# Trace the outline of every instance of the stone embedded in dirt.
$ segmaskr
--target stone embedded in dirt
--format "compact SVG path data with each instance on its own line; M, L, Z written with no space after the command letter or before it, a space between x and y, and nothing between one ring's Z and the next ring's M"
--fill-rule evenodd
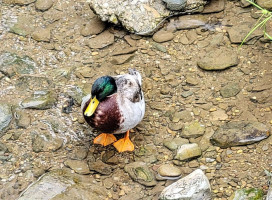
M142 35L150 35L154 33L166 19L168 17L171 15L176 15L179 13L188 13L201 12L207 2L208 1L200 0L188 1L182 11L171 11L167 9L163 1L143 1L137 0L131 4L130 0L121 1L101 0L91 0L90 4L92 8L100 17L103 21L107 21L111 22L115 24L122 24L128 31Z
M112 55L115 56L120 55L129 54L133 53L139 49L136 47L127 47L121 48L121 49L117 47L117 49L115 49Z
M183 127L184 126L183 123L169 123L169 125L168 125L171 130L176 131L181 130Z
M205 132L205 125L204 125L197 121L196 121L189 123L185 123L181 133L180 136L184 138L196 138L202 136Z
M166 47L158 43L154 42L153 44L152 42L152 46L153 48L158 50L164 53L168 52L167 51Z
M223 87L220 89L220 94L221 94L223 98L227 98L236 96L239 93L241 89L238 83L234 82L229 82L231 83L228 83Z
M185 16L180 16L177 21L174 21L173 24L177 30L192 29L194 29L203 26L208 22L208 18L204 15L183 15Z
M253 93L250 97L250 101L252 101L254 103L264 104L268 102L271 102L272 100L271 92L267 91L265 91L261 92Z
M110 165L106 164L100 160L99 160L95 162L89 161L88 164L90 170L95 171L99 173L104 175L108 175L112 173L112 167Z
M0 72L9 77L11 77L15 75L16 74L33 74L37 65L35 61L31 58L27 56L19 57L17 54L8 52L3 52L1 53L0 54Z
M124 38L129 45L133 47L136 46L137 43L136 40L132 39L130 35L126 35L125 37L124 35Z
M108 190L103 186L93 183L94 179L92 177L75 174L70 172L72 170L64 169L58 169L50 172L44 175L39 179L28 187L26 191L22 192L18 200L29 200L31 199L48 200L79 199L86 199L97 200L106 199L108 195Z
M190 91L185 91L181 93L181 96L185 98L186 98L194 94L193 92L189 90Z
M11 107L10 105L2 102L0 102L0 137L2 137L5 132L8 128L11 122L13 117Z
M108 31L105 31L95 37L90 39L88 42L88 46L91 48L98 49L103 48L110 45L114 42L114 34L110 33L110 31L106 30Z
M211 13L220 12L224 10L225 8L225 1L219 0L211 0L207 5L206 4L203 11L201 12L207 14L207 13Z
M75 148L73 153L71 157L71 159L80 160L82 160L86 158L88 153L88 149L86 147L80 146Z
M255 200L261 199L259 200L263 199L263 197L264 195L262 190L261 189L251 188L249 189L240 189L234 192L232 196L228 199L230 200L234 200L247 199L257 199ZM267 200L269 200L268 198Z
M105 22L101 21L102 20L97 17L95 17L93 18L83 26L81 30L81 34L86 37L86 36L95 35L96 35L104 31L106 27L106 26Z
M193 75L187 75L186 78L186 82L188 85L192 85L193 86L198 85L199 82L197 77L191 76Z
M189 200L187 199L196 200L207 200L211 199L211 190L208 178L205 175L202 170L198 169L197 169L190 174L183 178L182 178L174 183L165 188L160 195L159 199L162 200L178 200L176 199L183 200Z
M18 128L25 128L23 129L27 128L30 124L31 123L31 119L29 114L24 111L26 110L16 109L14 113L16 124Z
M153 173L147 166L144 162L134 162L126 165L124 169L130 176L133 180L138 182L143 185L148 186L154 186L158 183L157 182Z
M30 4L35 2L37 0L3 0L3 3L8 4L14 4L21 5L21 6Z
M245 8L246 7L250 6L251 4L246 0L241 0L240 3L241 7Z
M178 177L180 176L182 172L181 169L173 165L169 164L164 164L160 166L157 171L158 171L158 173L162 178L165 177Z
M270 134L270 130L267 126L262 123L258 122L243 121L239 122L230 122L226 123L218 128L215 132L211 138L211 142L215 145L224 148L236 146L246 145L255 143L267 138Z
M165 146L169 149L173 151L175 150L184 144L188 144L189 142L189 140L184 138L176 138L172 139L168 138L170 139L165 139L163 142L164 146Z
M45 77L40 76L36 76L24 75L26 76L21 76L17 81L15 87L16 85L16 90L19 92L23 92L24 96L25 95L25 91L33 90L38 91L48 90L48 88L54 88L54 84L52 81Z
M31 133L32 137L32 148L35 153L41 152L44 151L52 151L54 152L61 148L63 144L63 139L56 136L52 136L48 129L44 131L40 131L39 133L35 131L34 131Z
M51 34L51 29L47 28L39 28L35 30L32 34L32 38L37 41L50 42Z
M30 34L34 31L34 20L33 16L27 15L20 15L17 20L17 24L16 22L12 27L11 26L9 31L18 35L22 36L26 36Z
M216 121L218 120L223 121L228 119L228 116L224 110L220 109L217 110L212 112L211 112L210 116L210 120L212 121Z
M187 1L188 0L163 0L166 4L168 9L171 10L176 11L183 10L185 8Z
M52 7L54 2L52 1L54 0L45 0L47 1L41 0L37 0L35 3L35 5L36 9L41 11L45 11L51 8Z
M180 122L178 121L186 122L190 122L192 120L192 116L190 111L184 110L185 111L176 112L173 114L172 119L173 122Z
M205 70L221 70L234 66L238 65L239 61L237 53L233 50L228 48L221 48L213 50L209 52L208 52L204 55L197 61L197 65L201 68Z
M23 100L20 105L21 105L22 108L36 109L43 110L48 109L53 107L57 101L56 95L55 92L51 91L35 91L31 96Z
M182 161L190 159L201 156L202 153L200 147L199 148L198 144L194 143L189 143L191 144L185 144L179 147L177 150L176 154L174 158L175 159Z
M129 54L125 55L113 56L111 61L110 61L112 64L119 65L126 63L133 59L134 55L135 54Z
M65 166L66 166L74 170L76 173L84 175L86 174L90 174L90 171L88 166L86 162L85 161L77 160L67 160L64 162Z
M256 1L258 5L264 9L266 9L270 11L272 10L272 1L270 0L258 0Z
M161 30L157 32L152 36L154 37L152 37L154 41L160 43L172 40L174 38L174 34L172 32L164 31L166 30Z
M249 19L245 22L245 21L238 22L240 23L235 23L233 26L229 27L227 27L227 30L231 43L237 44L241 44L241 43L250 31L252 30L253 26L256 22ZM263 32L262 29L256 29L254 32L249 35L244 44L253 44L257 41L255 40L263 36Z

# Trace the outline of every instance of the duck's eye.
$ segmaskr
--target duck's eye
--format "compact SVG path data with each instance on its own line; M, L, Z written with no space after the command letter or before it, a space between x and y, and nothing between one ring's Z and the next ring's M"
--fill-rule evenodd
M129 86L132 86L132 82L129 82Z

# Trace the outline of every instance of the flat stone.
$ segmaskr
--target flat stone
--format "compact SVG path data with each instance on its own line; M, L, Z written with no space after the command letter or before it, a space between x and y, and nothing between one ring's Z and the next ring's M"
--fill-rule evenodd
M2 102L0 102L0 137L2 137L7 129L9 128L11 122L13 117L11 107L10 105Z
M17 200L55 200L72 199L76 199L97 200L106 199L108 195L108 190L103 186L93 183L94 179L92 177L80 175L69 172L72 170L64 169L57 169L45 174L35 182L28 187L20 196Z
M249 189L240 189L234 192L232 196L231 195L230 200L234 200L247 199L263 199L263 197L264 195L262 190L261 189L251 188Z
M190 174L183 178L170 185L163 190L159 197L160 200L189 200L205 200L212 199L211 196L211 190L208 178L205 175L200 169L197 169Z
M211 138L211 142L215 145L224 148L236 146L246 145L255 143L267 138L270 134L270 129L265 125L259 122L241 121L242 122L237 121L239 122L230 122L226 123L218 128L215 132Z
M33 74L37 65L35 61L31 58L30 57L25 55L26 56L21 57L14 53L6 52L1 52L0 55L0 72L9 77L11 77L15 75L16 74Z
M173 122L177 122L181 121L184 122L188 122L192 120L192 116L190 111L184 110L185 111L176 112L173 114L172 119Z
M224 110L220 109L217 110L213 112L211 112L210 116L210 120L212 121L216 121L218 120L223 121L228 119L228 116Z
M35 2L37 0L14 0L9 2L13 3L11 4L23 5L27 5Z
M185 8L187 1L188 0L163 0L166 4L168 9L173 11L177 11L182 10Z
M88 166L86 162L79 160L66 160L64 163L66 166L74 170L76 173L84 175L85 174L90 174L90 171Z
M174 34L171 32L166 31L162 30L161 30L157 32L152 36L154 37L152 37L154 41L160 43L172 40L174 38Z
M126 47L128 48L116 49L115 50L112 55L115 56L120 55L129 54L133 53L139 49L136 47Z
M223 98L227 98L236 96L241 90L241 89L238 83L234 82L230 82L220 89L220 94L221 94Z
M37 0L35 3L35 5L36 9L41 11L45 11L51 8L52 7L54 2L52 1L54 0L45 0L47 1L41 0Z
M27 128L30 124L31 122L31 118L25 111L20 109L16 109L14 113L14 116L16 116L15 120L16 122L17 127L20 128Z
M45 151L52 151L54 152L58 150L62 147L64 141L62 140L64 139L54 136L52 136L48 129L44 131L37 132L35 131L31 133L32 137L32 148L35 153L37 153Z
M234 50L226 48L219 48L206 53L206 54L197 61L197 65L201 68L205 70L221 70L234 66L238 65L239 61L237 53Z
M183 15L182 17L181 15L177 21L174 21L174 26L175 26L177 30L194 29L205 25L208 21L208 18L202 15Z
M202 153L200 147L199 148L198 144L194 143L189 143L191 144L185 144L179 147L177 150L175 157L175 159L182 161L190 159L201 156Z
M138 182L143 185L148 186L154 186L158 183L157 182L154 175L147 166L144 162L132 162L134 163L127 164L124 169L130 176L134 181Z
M90 170L95 171L99 173L104 175L108 175L112 173L112 167L110 165L106 164L100 160L99 160L95 162L88 161L90 162L88 162L89 168Z
M21 36L26 36L30 34L34 31L34 20L33 16L24 15L20 15L17 20L17 24L16 22L11 28L10 26L10 32L14 33Z
M125 55L113 56L111 62L112 64L119 65L126 63L133 59L134 55L135 54L129 54Z
M225 8L225 1L219 0L211 0L207 5L206 4L203 11L201 12L207 14L207 13L211 13L220 12L224 10Z
M185 91L181 93L181 96L185 98L189 97L189 96L193 95L193 92L191 91Z
M163 142L164 146L165 146L169 149L173 151L175 150L184 144L188 144L189 142L189 140L188 139L180 138L176 138L172 139L165 139Z
M56 98L56 94L54 92L50 91L35 91L32 95L32 96L25 99L20 104L22 108L36 109L43 110L51 108L54 106L57 100Z
M182 129L184 125L182 124L184 123L169 123L169 128L174 131L177 131Z
M91 48L98 49L100 49L110 45L114 42L114 34L110 33L107 29L107 31L105 31L95 37L90 39L87 45Z
M24 96L25 95L25 91L33 90L36 91L45 91L49 89L47 88L54 88L54 83L46 77L41 76L37 76L23 75L25 76L21 76L17 81L15 85L17 90L20 95L21 92Z
M32 38L37 41L50 42L51 34L51 29L47 28L39 28L35 30L32 34Z
M185 127L183 128L181 133L180 136L184 138L196 138L202 136L205 132L205 125L204 125L197 121L189 123L187 123L183 126Z
M102 20L97 17L92 18L87 24L85 24L81 30L81 34L86 37L86 36L95 35L99 34L105 30L106 26L105 22L101 21Z
M165 177L177 177L181 175L182 171L181 169L173 165L169 164L163 164L165 165L161 165L158 169L158 172L160 176Z
M124 38L129 45L133 47L136 46L137 43L136 40L132 39L130 35L126 35L125 37L124 35Z
M270 0L258 0L256 1L258 5L262 7L264 9L270 10L271 12L272 8L272 1Z

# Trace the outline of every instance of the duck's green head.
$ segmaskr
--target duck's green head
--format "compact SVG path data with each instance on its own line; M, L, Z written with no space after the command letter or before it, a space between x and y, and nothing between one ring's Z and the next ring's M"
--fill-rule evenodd
M94 82L94 83L92 87L91 94L91 100L84 113L84 115L89 117L92 116L96 109L99 103L104 100L107 96L109 96L113 94L117 91L117 87L114 78L113 78L109 76L104 76L99 78Z

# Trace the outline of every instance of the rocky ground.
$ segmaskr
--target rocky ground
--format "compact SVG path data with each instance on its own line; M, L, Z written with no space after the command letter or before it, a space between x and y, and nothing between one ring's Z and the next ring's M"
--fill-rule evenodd
M244 1L213 1L215 6L210 6L205 13L171 18L165 23L164 27L151 37L147 37L131 34L122 28L100 21L85 0L70 1L56 0L43 1L37 0L3 0L1 8L0 45L0 174L0 199L16 199L28 186L39 178L42 186L52 191L46 199L67 199L71 198L102 199L157 199L164 188L199 168L205 172L211 186L212 199L223 200L230 199L234 192L240 189L252 189L261 196L262 191L265 196L269 189L267 171L272 171L272 139L269 135L272 122L271 43L262 37L262 31L257 31L249 37L249 41L238 50L239 44L255 23L259 15L253 7L248 7ZM136 148L135 152L117 153L112 146L107 147L93 146L92 141L97 133L85 123L80 110L81 98L88 93L94 80L101 75L115 75L125 73L132 67L140 71L143 77L143 89L146 100L146 113L144 119L133 131L131 136ZM42 199L43 193L36 193L39 182L28 191L19 199Z

